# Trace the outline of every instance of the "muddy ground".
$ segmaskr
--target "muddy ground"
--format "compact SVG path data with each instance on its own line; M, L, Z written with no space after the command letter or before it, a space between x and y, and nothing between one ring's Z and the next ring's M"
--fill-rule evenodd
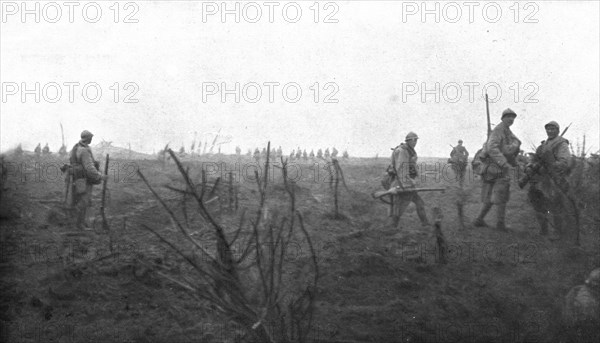
M540 236L526 192L513 183L507 210L508 233L489 228L459 228L456 203L461 195L452 171L444 166L445 160L426 159L428 172L421 175L422 187L446 187L446 192L422 193L430 218L433 206L443 209L442 231L448 244L447 263L441 263L432 228L422 228L412 204L402 218L400 230L389 226L386 205L371 198L371 192L381 189L380 183L387 159L340 159L348 189L339 185L341 219L333 217L333 200L326 163L320 159L316 167L302 160L296 165L300 174L296 184L297 209L302 213L318 257L320 272L311 342L529 342L566 341L560 315L565 294L575 285L582 284L590 270L600 265L598 201L589 201L582 207L580 246L576 246L573 220L568 221L569 234L556 241ZM191 272L189 266L141 225L161 229L171 225L168 216L135 173L139 168L171 207L180 208L180 196L162 186L182 186L182 179L173 163L164 167L157 161L112 160L107 212L112 236L103 231L99 214L101 189L94 188L93 213L97 218L93 231L77 231L66 216L63 179L54 168L65 161L55 159L37 160L33 157L7 159L8 177L2 192L1 265L1 339L7 342L236 342L240 336L236 328L174 283L158 275L154 266L160 265L185 278ZM235 226L244 208L255 209L258 197L251 160L226 156L184 161L197 181L201 167L209 168L212 181L223 167L240 171L234 183L239 190L238 210L229 211L229 201L211 208L225 225ZM268 190L268 210L284 214L287 201L279 169L275 168ZM465 217L469 223L478 213L480 184L469 169L465 186ZM309 261L306 245L299 241L287 258L300 271ZM493 209L486 219L490 225L496 223ZM295 282L303 283L301 272Z

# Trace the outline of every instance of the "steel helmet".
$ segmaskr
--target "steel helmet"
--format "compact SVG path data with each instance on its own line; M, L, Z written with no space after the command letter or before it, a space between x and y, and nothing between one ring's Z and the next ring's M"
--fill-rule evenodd
M414 140L412 139L417 139L419 138L416 133L415 133L411 131L411 132L408 133L405 139L405 141Z

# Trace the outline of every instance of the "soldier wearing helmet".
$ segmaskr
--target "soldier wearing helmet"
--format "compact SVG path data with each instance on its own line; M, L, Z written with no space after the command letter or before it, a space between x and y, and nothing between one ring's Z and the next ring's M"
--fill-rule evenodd
M548 221L547 214L552 214L554 226L555 234L559 236L563 233L562 227L563 217L565 212L563 204L565 203L564 193L568 191L568 184L565 177L569 170L569 162L571 155L569 149L569 142L559 135L560 125L555 121L550 121L544 127L548 136L547 140L541 142L540 146L537 148L531 164L526 167L526 173L530 186L528 193L528 197L536 213L536 218L540 226L540 234L544 235L548 235ZM520 181L519 186L524 187L525 183ZM557 236L551 239L557 239Z
M510 193L510 180L509 176L510 166L516 166L515 159L519 151L521 141L514 135L510 129L517 115L517 114L509 108L502 112L501 121L491 132L483 152L482 181L482 206L479 214L473 223L474 226L479 227L487 226L484 220L485 217L493 205L497 205L497 222L496 229L502 231L506 230L505 222L506 204L508 202Z
M415 148L419 137L413 132L409 132L405 138L405 142L395 148L392 154L392 160L391 167L393 168L395 176L389 188L398 186L403 189L416 188L415 180L418 175L417 166L417 155ZM415 203L417 209L417 213L423 226L429 225L425 209L425 205L421 197L415 192L404 193L393 195L390 208L390 214L394 227L397 227L401 216L411 202Z
M565 337L567 341L589 341L591 342L600 340L600 328L599 324L600 308L600 268L595 268L589 275L584 284L573 287L569 292L565 298L565 304L563 314L563 320L567 337Z
M89 226L86 222L86 216L87 208L91 206L91 198L93 185L102 183L100 182L108 177L101 174L99 170L99 164L94 159L90 146L93 134L85 129L81 134L81 139L72 149L70 155L71 173L73 179L72 190L72 204L76 220L76 227L79 229L84 229Z

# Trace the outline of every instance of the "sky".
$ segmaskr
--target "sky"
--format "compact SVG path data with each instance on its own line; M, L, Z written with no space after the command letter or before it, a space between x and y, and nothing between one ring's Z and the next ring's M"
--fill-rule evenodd
M337 148L359 157L385 156L413 130L420 138L416 149L420 156L445 157L460 138L473 155L486 139L486 105L484 95L487 89L492 126L499 123L502 110L512 108L518 115L512 129L528 152L545 137L544 124L553 119L563 127L573 124L565 135L575 146L586 134L587 146L594 152L599 149L600 44L600 9L598 1L478 2L342 1L249 2L233 1L123 1L114 6L115 1L76 2L68 6L64 2L28 1L24 9L19 1L1 1L0 35L0 79L3 91L0 106L0 151L6 151L20 143L27 151L47 142L54 152L61 146L61 122L68 147L76 143L82 130L93 131L95 143L103 140L149 154L167 145L189 149L194 139L211 143L218 131L223 153L265 147L268 141L288 153L293 149Z

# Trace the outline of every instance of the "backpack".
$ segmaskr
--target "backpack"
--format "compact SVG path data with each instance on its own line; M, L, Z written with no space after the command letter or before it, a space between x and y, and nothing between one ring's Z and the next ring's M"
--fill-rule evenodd
M478 150L474 156L472 163L472 169L474 173L478 175L482 175L484 171L484 167L486 156L487 158L484 148L482 148Z
M391 187L391 185L396 178L397 177L397 173L394 166L394 152L392 152L391 161L391 162L386 169L381 182L382 185L385 190L389 190ZM391 148L391 150L395 151L398 146L394 148Z
M397 175L394 167L390 164L387 168L384 174L383 178L381 182L382 185L385 190L389 190L391 187L392 182L394 181Z

